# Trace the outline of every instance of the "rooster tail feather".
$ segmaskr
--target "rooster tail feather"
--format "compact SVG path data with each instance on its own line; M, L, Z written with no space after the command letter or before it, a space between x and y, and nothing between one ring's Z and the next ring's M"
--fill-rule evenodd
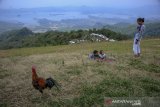
M47 78L46 81L46 87L50 88L50 90L53 86L57 86L55 87L59 90L60 85L57 83L57 81L50 77L51 78Z

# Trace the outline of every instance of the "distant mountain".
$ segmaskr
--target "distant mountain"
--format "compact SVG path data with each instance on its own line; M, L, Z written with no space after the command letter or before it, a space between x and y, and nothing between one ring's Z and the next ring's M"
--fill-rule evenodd
M156 22L158 23L150 23L146 24L146 30L145 35L148 36L153 36L151 37L155 36L156 37L160 37L160 22Z
M120 23L113 25L106 25L104 28L112 30L116 32L117 32L128 35L132 37L133 37L136 30L136 26L138 25L134 24ZM146 38L147 37L151 36L152 37L160 37L160 23L158 20L157 22L149 23L151 22L146 22L145 25L146 26L145 33Z
M6 48L21 47L22 45L22 43L24 39L34 34L33 33L33 32L27 28L26 27L19 30L14 30L10 31L0 34L0 48Z
M19 30L14 30L2 33L1 35L0 33L0 38L1 40L10 41L14 40L14 38L23 38L33 34L33 32L29 29L25 27Z
M12 22L0 21L0 34L6 31L18 29L22 28L24 24L19 22ZM1 16L0 15L0 17L1 17Z
M105 18L97 16L95 16L89 15L91 16L87 16L90 18L83 19L79 18L81 19L68 19L57 21L53 21L45 18L39 19L37 19L37 21L39 24L39 26L34 27L33 31L36 32L40 31L40 29L44 28L42 29L46 31L49 30L54 30L65 31L76 30L81 29L85 30L86 29L99 28L99 29L106 25L112 25L122 21L123 23L125 20L117 18ZM130 24L130 23L126 21L126 24Z

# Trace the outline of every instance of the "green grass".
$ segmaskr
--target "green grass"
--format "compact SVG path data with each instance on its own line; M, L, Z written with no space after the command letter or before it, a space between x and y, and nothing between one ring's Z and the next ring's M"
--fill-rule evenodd
M2 105L0 102L0 107L7 107L7 104L6 103L2 103Z
M146 64L140 60L134 59L132 59L130 63L131 66L137 69L151 72L160 73L160 66L153 64Z
M80 68L82 67L72 66L74 67L69 67L67 73L73 75L80 75L81 71L82 70L84 70Z
M6 78L8 76L13 75L5 69L0 68L0 79Z
M124 41L120 42L117 42L113 43L109 42L93 43L87 43L71 45L52 46L43 47L25 48L14 49L6 50L0 50L0 57L20 56L24 56L40 54L51 53L64 53L69 52L67 53L74 52L85 51L92 51L93 49L104 50L110 52L111 52L111 54L115 53L119 54L123 54L127 52L128 53L132 52L132 41ZM153 39L151 40L143 40L142 42L144 50L142 51L147 52L149 51L147 50L151 48L154 50L152 50L153 52L152 53L157 53L157 55L160 51L156 49L159 47L159 39ZM152 52L148 52L150 53Z
M104 97L156 97L160 96L160 49L159 51L160 43L160 39L151 39L149 40L143 40L141 44L142 48L142 56L139 58L134 58L132 51L132 41L124 41L112 43L105 42L95 43L88 43L72 45L55 46L43 47L27 48L6 50L0 50L0 102L0 106L24 106L53 107L82 107L99 106L103 106L104 102ZM52 77L58 81L61 85L61 91L57 91L55 87L51 90L45 90L43 95L33 88L31 78L31 66L36 64L38 75L45 78ZM101 62L93 61L88 59L88 54L95 49L99 50L103 49L106 53L108 57L115 60L111 62Z
M95 86L94 87L92 86L85 86L82 91L81 96L78 98L74 99L75 101L75 105L87 106L98 105L103 105L104 98L105 96L112 97L117 97L121 96L122 97L129 96L132 92L131 81L123 79L118 78L114 78L114 76L111 80L105 79Z
M160 90L160 82L151 78L142 78L140 82L141 82L141 85L142 87L145 91L146 96L152 96L150 97L154 96L158 96L156 97L160 96L160 92L159 94Z

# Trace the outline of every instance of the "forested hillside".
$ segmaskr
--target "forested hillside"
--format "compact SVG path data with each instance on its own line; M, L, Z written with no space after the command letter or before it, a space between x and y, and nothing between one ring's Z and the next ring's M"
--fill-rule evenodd
M136 30L136 25L131 24L127 23L117 23L119 24L111 25L107 25L101 29L97 29L81 30L73 30L64 32L62 31L48 31L44 33L33 33L30 29L26 28L26 27L19 30L14 30L5 32L1 34L0 35L0 49L20 48L23 47L34 47L52 45L60 45L69 44L69 41L77 39L80 40L88 39L86 40L89 41L93 38L84 38L87 36L91 34L92 33L102 34L109 38L110 39L121 40L125 40L129 38L133 38L134 34ZM155 22L153 23L147 23L145 24L146 28L144 39L146 37L160 37L160 22Z
M86 36L91 34L92 33L102 34L109 38L117 40L124 40L128 39L128 36L123 34L117 33L107 29L95 29L85 30L81 30L73 31L75 30L68 32L54 31L50 31L43 33L34 33L30 30L27 28L23 28L19 30L15 30L3 33L0 37L0 49L20 48L23 47L36 47L40 46L55 45L60 45L69 44L69 41L75 39L83 40L85 37Z
M23 45L23 41L30 36L32 36L34 33L32 31L27 28L23 28L19 30L14 30L6 32L0 35L0 48L3 49L7 49L17 47L22 47Z

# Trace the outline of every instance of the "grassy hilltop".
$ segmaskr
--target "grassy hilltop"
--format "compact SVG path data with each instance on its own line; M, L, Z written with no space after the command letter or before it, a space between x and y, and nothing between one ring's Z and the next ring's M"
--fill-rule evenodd
M82 107L95 106L103 106L104 102L104 97L131 97L160 96L160 39L150 39L146 40L142 40L141 44L142 50L142 56L136 60L133 56L132 49L132 41L128 40L129 41L112 42L86 43L82 44L70 45L53 46L30 48L25 48L5 50L0 50L0 106L9 106L40 107L53 107L65 106L72 107L78 106ZM32 84L31 75L31 66L36 64L38 75L46 78L50 76L54 78L60 83L62 87L60 92L54 88L51 90L45 90L43 95L33 88ZM87 55L95 49L99 50L103 49L106 53L109 58L113 58L116 60L112 62L102 62L90 61Z

